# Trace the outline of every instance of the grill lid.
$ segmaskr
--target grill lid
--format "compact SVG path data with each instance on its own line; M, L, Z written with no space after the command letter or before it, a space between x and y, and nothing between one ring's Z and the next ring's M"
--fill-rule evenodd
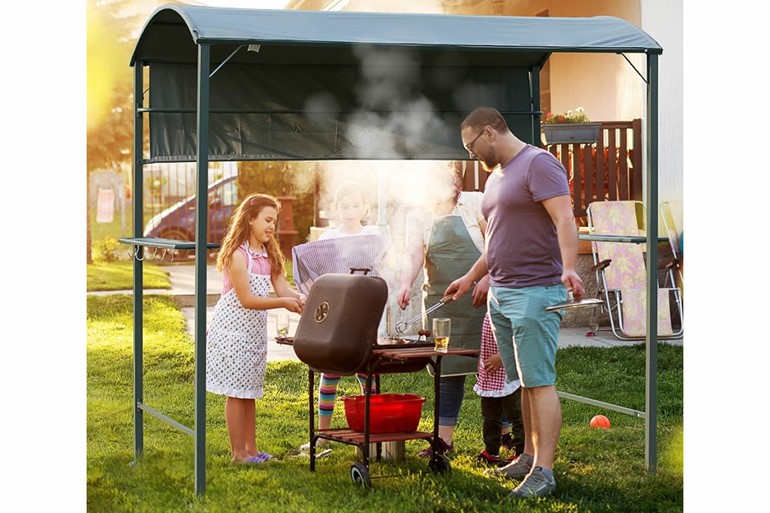
M379 277L357 274L345 274L329 273L317 278L311 288L295 334L293 346L295 353L301 361L317 371L348 375L364 369L373 347L377 342L377 332L387 299L388 291L386 282Z

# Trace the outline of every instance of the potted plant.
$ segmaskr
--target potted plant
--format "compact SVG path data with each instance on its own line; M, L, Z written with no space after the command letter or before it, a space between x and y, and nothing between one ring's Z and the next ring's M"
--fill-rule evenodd
M569 110L561 114L547 113L544 118L542 124L543 133L547 144L574 143L596 143L599 133L601 123L597 122L591 122L582 107L577 107L575 111Z

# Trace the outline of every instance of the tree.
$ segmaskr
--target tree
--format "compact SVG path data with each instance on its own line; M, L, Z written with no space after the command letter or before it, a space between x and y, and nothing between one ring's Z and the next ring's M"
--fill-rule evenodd
M293 224L299 235L298 243L305 242L304 237L310 232L310 227L314 226L317 207L318 164L314 162L258 161L239 162L238 184L240 196L244 197L252 193L264 193L279 197L284 196L293 196L297 198L293 203Z
M129 63L135 42L131 35L137 24L137 16L125 14L135 9L132 2L124 0L102 1L88 0L87 8L87 110L87 191L90 190L90 173L105 169L121 170L122 165L130 163L133 134L133 76ZM87 263L91 263L91 203L87 201Z

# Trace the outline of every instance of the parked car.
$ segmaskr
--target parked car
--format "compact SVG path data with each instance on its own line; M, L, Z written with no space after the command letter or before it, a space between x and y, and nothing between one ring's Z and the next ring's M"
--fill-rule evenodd
M196 205L196 196L192 195L180 201L151 218L145 226L144 237L155 237L186 241L195 241ZM207 243L221 243L227 230L230 218L235 208L238 204L237 176L231 176L216 181L210 184L208 190L208 218Z

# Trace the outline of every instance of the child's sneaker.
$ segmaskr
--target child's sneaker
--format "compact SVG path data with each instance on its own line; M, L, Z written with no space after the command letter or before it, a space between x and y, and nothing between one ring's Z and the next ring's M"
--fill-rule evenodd
M497 465L501 462L501 458L497 455L491 455L487 450L482 450L477 456L477 460L483 464L492 465Z
M316 442L316 459L320 459L326 457L332 452L332 448L326 448L329 442L327 439L318 439ZM310 456L310 441L300 446L298 451L294 453L305 456Z

